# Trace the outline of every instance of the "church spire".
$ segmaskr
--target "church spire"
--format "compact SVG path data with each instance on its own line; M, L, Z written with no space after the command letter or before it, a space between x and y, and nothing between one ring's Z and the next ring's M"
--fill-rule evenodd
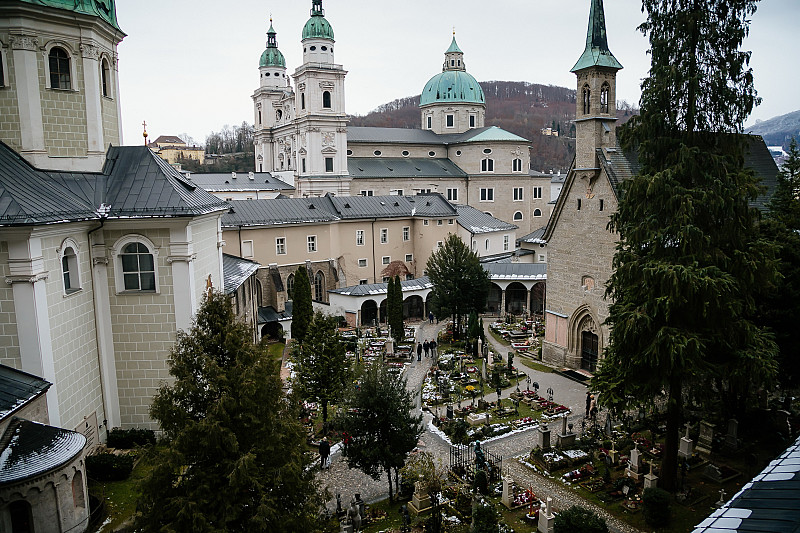
M278 48L276 36L277 34L273 26L273 21L270 17L270 27L267 33L268 36L267 45L268 48Z
M606 28L603 4L603 0L592 0L587 33L586 47L582 55L570 72L576 72L583 69L591 67L604 67L618 70L623 68L622 66L610 51L608 45Z

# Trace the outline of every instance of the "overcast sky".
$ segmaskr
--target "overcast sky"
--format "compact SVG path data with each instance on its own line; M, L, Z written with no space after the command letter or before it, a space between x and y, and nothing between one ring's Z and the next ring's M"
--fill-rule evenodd
M426 82L440 71L455 26L457 42L465 54L466 69L480 81L496 80L533 82L575 88L575 76L569 72L584 49L590 0L324 0L323 5L336 37L335 60L349 72L346 79L346 112L363 115L383 103L420 93ZM287 60L287 72L291 74L302 62L301 31L310 14L311 0L157 0L116 0L119 25L128 35L119 46L120 92L125 145L142 143L142 122L146 120L151 140L158 136L188 133L198 142L204 142L206 135L223 127L253 120L252 94L259 84L258 61L265 47L269 19L272 14L280 48ZM763 0L752 20L750 37L744 47L753 52L751 64L762 103L753 114L749 123L798 110L797 89L800 85L800 73L795 55L800 7L799 0ZM617 99L638 104L640 81L648 73L647 39L635 29L644 19L638 0L605 0L605 11L610 49L625 68L618 73Z

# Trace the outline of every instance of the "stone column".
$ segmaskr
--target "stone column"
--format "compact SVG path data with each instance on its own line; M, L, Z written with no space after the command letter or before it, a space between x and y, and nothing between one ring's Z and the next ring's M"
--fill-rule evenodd
M40 92L38 64L38 57L39 41L37 37L25 35L11 35L10 40L14 66L14 79L16 84L20 121L21 153L25 155L34 155L38 161L44 162L47 156L44 138Z
M501 289L501 293L500 317L506 314L506 293L505 289Z
M61 425L55 369L47 299L46 282L49 273L44 270L41 239L27 236L19 239L8 239L10 276L5 281L12 286L18 333L22 370L43 378L52 384L46 396L50 425L57 426Z
M194 271L192 264L194 258L191 227L187 226L171 228L170 233L169 255L166 261L171 264L172 270L176 327L180 330L188 331L191 326L192 317L197 308L195 289Z

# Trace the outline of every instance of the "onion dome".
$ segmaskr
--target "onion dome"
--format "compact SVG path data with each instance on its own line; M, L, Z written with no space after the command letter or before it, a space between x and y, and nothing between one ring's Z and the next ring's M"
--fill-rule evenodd
M312 0L311 17L303 28L302 39L321 39L334 40L334 33L330 23L324 18L324 11L322 7L322 0Z
M259 67L280 67L285 68L286 66L285 58L278 48L277 44L276 33L272 25L272 20L270 20L270 26L268 33L267 48L262 54L260 60Z

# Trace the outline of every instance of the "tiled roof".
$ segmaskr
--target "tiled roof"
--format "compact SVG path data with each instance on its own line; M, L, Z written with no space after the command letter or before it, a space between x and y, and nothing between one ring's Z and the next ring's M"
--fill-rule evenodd
M468 175L449 159L443 158L386 158L382 157L366 158L357 158L349 157L348 162L348 170L351 177L355 179L362 178L428 178L432 179L449 178L462 178Z
M339 294L349 296L363 296L387 294L388 283L377 283L373 284L365 284L342 288L329 291L331 293ZM401 287L403 291L409 291L429 289L434 286L428 277L424 276L411 280L401 280Z
M248 191L252 190L287 191L293 191L294 187L275 177L270 174L271 173L254 173L252 181L247 173L237 173L237 177L233 178L231 173L193 173L188 177L193 183L200 187L209 191Z
M255 272L259 269L260 265L259 263L227 254L223 254L224 289L226 294L230 294L234 292Z
M36 376L15 369L4 365L0 365L0 421L43 393L50 387L50 383Z
M277 198L270 200L246 200L230 202L231 210L222 218L223 227L275 225L330 222L341 220L369 218L399 218L416 216L425 217L455 217L457 213L454 207L437 192L412 196L362 196L303 198L292 199Z
M48 472L73 460L81 453L86 444L86 439L82 434L22 419L14 419L0 438L0 485L18 482Z
M483 265L485 270L488 272L492 280L507 280L511 279L526 280L545 280L547 277L547 264L543 263L488 263Z
M692 533L753 532L794 533L800 532L800 437L782 455L772 462L758 475L742 487L736 495L697 526Z
M103 203L108 207L107 218L135 218L193 216L224 210L227 204L184 178L171 166L144 146L109 148L102 173L90 173L49 171L35 169L6 145L0 142L0 226L34 225L100 219L98 209Z
M489 233L499 231L510 231L518 228L518 226L503 221L467 205L461 204L457 204L456 208L458 212L458 223L468 231L473 234Z
M403 128L357 127L348 127L348 143L381 143L404 144L451 145L472 142L503 142L507 141L520 142L528 142L528 140L506 131L496 126L470 129L463 133L455 134L437 134L430 130Z

